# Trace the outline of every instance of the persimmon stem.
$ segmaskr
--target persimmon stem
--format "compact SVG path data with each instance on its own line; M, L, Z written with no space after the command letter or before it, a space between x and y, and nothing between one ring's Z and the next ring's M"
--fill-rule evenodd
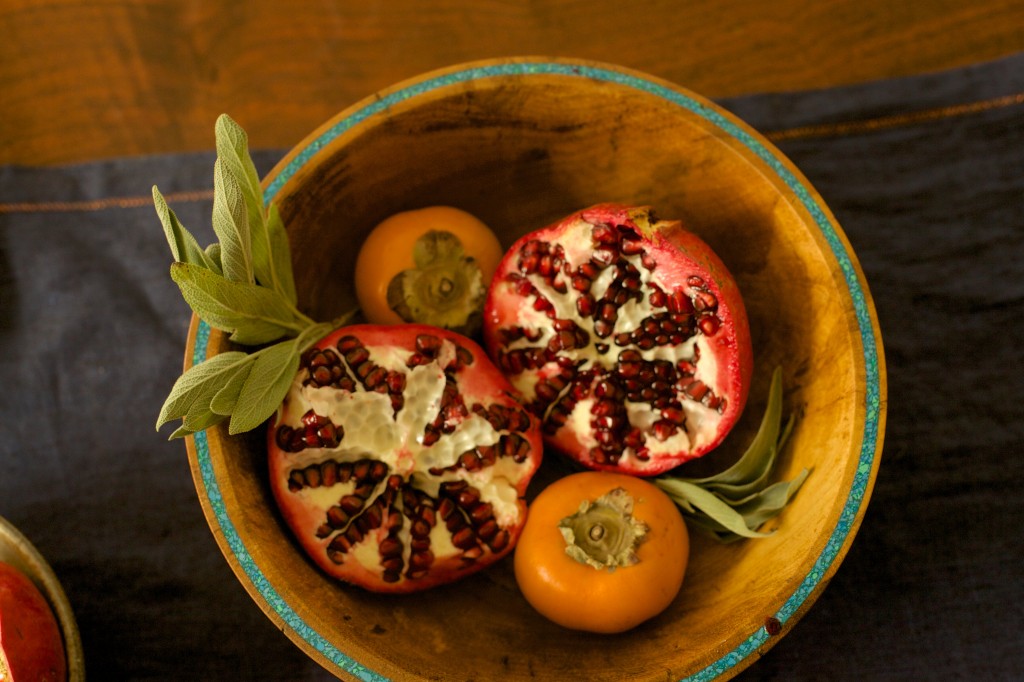
M594 501L584 500L577 511L559 522L558 527L566 542L566 553L573 559L598 570L605 569L612 571L617 568L630 566L640 562L635 550L645 538L648 528L642 521L633 517L634 500L622 487L611 490Z

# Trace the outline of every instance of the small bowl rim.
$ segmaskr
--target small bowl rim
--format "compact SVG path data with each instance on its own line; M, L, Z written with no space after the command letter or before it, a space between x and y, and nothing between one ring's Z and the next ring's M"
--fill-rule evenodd
M85 679L84 655L80 634L75 616L69 600L55 572L42 554L21 531L8 520L0 515L0 549L6 547L11 549L13 556L0 551L0 560L9 563L25 573L28 578L40 589L50 605L58 622L62 634L69 682L79 682Z
M334 140L367 119L400 102L436 90L487 78L536 75L584 78L638 90L685 109L717 128L722 135L752 154L792 191L827 243L845 283L854 312L864 367L862 442L856 472L837 522L811 569L774 615L736 646L684 680L710 680L739 673L784 635L815 602L842 562L860 526L880 463L885 424L887 383L880 327L865 277L844 232L815 189L789 159L760 133L719 105L679 85L616 64L560 57L513 57L466 62L428 72L400 82L350 106L309 134L305 139L289 151L264 179L264 200L269 203L301 168ZM310 626L271 585L241 539L226 508L211 461L207 432L199 431L186 440L201 503L223 553L250 594L291 639L330 664L360 680L377 681L389 679L347 655ZM192 365L205 361L211 328L193 315L186 355Z

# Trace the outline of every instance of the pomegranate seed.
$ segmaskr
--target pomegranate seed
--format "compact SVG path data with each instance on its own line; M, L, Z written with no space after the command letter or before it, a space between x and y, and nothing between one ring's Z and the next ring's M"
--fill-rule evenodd
M320 466L322 483L326 487L333 486L337 481L337 463L333 460L325 460Z
M410 569L423 569L428 567L434 562L434 554L429 550L425 550L416 553L412 553L409 558L409 563Z
M607 247L603 247L594 250L592 254L591 261L598 268L603 269L609 266L615 261L617 254L615 250Z
M510 538L508 531L504 530L500 530L488 544L493 552L500 552L508 545Z
M709 292L701 290L699 290L693 295L692 304L693 309L700 312L711 310L717 307L717 300L714 295Z
M625 235L621 244L621 252L625 255L630 256L644 253L642 242L638 236L634 235Z
M382 513L379 506L375 504L367 508L360 517L363 526L365 526L364 531L371 530L378 528L382 525L383 519Z
M675 290L668 298L667 305L668 311L675 313L683 313L692 311L693 306L690 300L682 290Z
M349 366L354 368L363 365L369 358L369 352L361 345L350 350L344 354L345 360L349 365Z
M621 406L613 400L606 400L598 400L591 409L592 414L598 417L608 416L616 413Z
M465 550L476 546L477 542L476 536L473 530L469 526L465 526L452 535L452 544L457 548Z
M685 421L685 413L681 408L673 407L673 408L662 409L661 415L664 419L677 425L683 425Z
M646 440L642 432L636 428L632 428L626 435L623 440L623 444L627 447L633 448L634 450L640 448Z
M464 508L470 508L480 502L480 495L479 491L472 487L467 487L458 493L456 500L458 505Z
M594 297L589 294L584 294L577 299L576 306L578 314L582 317L587 318L593 316L596 305Z
M417 351L424 354L433 356L440 350L442 343L441 339L436 336L425 334L419 334L415 340L415 346Z
M431 531L431 526L426 520L419 518L414 520L410 528L410 533L412 537L419 539L427 538Z
M493 506L489 503L480 503L470 513L470 517L475 525L479 525L493 517Z
M536 292L535 288L526 278L521 278L517 280L516 279L515 290L518 295L525 297Z
M619 240L619 236L616 230L612 226L605 224L594 226L592 233L593 238L596 243L608 245L617 244Z
M312 378L314 382L321 386L328 385L332 379L332 372L327 366L319 366L314 369L312 373Z
M293 429L287 425L283 425L278 428L275 438L277 444L282 450L289 451L291 450L291 445L293 434Z
M485 446L483 447L478 447L476 451L479 460L481 461L482 465L492 465L496 462L497 454L494 448L490 446Z
M720 320L715 316L707 316L700 319L697 324L698 327L705 336L713 336L718 330L721 324Z
M348 513L343 510L340 506L331 506L327 512L327 521L329 525L336 529L343 528L350 518Z
M459 459L459 465L468 471L472 472L479 471L483 465L480 459L474 451L467 451L462 454Z
M487 542L494 538L499 529L497 522L493 518L483 522L477 530L477 536L481 539Z
M302 442L306 447L315 448L320 446L320 440L316 432L316 427L310 425L305 428L302 437Z
M334 448L339 444L340 440L338 432L334 425L330 423L326 423L318 428L316 432L318 439L321 441L322 447L329 448Z
M450 516L456 512L456 504L449 498L446 497L441 499L438 508L437 512L443 520L447 521Z
M652 432L659 441L664 441L677 431L677 426L672 422L665 420L658 420L652 427Z
M703 382L697 381L692 381L681 389L687 396L696 401L700 401L708 391L708 387Z
M354 494L350 494L342 497L339 503L340 508L349 515L356 513L364 506L364 499Z
M579 266L577 270L578 276L582 277L590 281L596 278L600 273L603 268L600 267L592 261L587 261Z

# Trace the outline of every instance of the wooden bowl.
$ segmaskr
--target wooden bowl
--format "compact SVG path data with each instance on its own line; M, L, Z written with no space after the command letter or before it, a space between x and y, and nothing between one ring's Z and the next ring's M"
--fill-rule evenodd
M12 524L0 516L0 561L10 564L30 579L45 597L54 613L63 638L68 676L68 682L83 682L85 678L84 654L80 634L75 616L67 596L58 578L47 561L34 545Z
M265 181L265 199L278 203L292 241L301 307L317 319L330 319L354 306L352 274L359 245L376 222L398 211L442 203L464 208L493 227L506 247L519 236L590 204L608 201L652 205L661 216L681 218L719 253L741 285L751 321L756 366L751 398L743 419L724 445L702 464L723 466L745 448L761 419L772 369L783 366L786 408L800 417L779 465L778 478L790 479L805 466L814 470L770 537L722 546L696 536L684 589L665 613L633 631L610 637L563 630L538 616L518 593L508 560L455 585L400 598L375 595L328 579L301 553L276 511L268 484L262 432L232 439L220 426L198 434L187 444L199 496L212 529L236 575L267 615L308 654L340 677L356 679L529 679L644 680L729 678L763 655L815 601L844 558L864 513L879 462L885 415L885 372L877 320L864 278L847 240L823 201L793 165L756 132L714 104L677 86L613 66L566 60L511 59L458 66L397 85L357 104L323 125L282 160ZM186 365L229 348L222 335L192 320ZM559 461L550 455L544 466L557 475Z

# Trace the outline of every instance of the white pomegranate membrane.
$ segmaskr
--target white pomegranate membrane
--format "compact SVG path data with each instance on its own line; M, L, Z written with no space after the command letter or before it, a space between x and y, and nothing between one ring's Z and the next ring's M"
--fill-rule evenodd
M705 453L719 444L736 420L746 401L752 362L747 318L734 280L709 247L674 221L657 222L646 209L602 204L520 239L507 253L491 285L485 317L485 339L492 357L542 421L545 442L592 468L653 475Z
M269 439L271 482L276 499L295 536L318 565L333 576L377 591L408 592L455 580L489 564L513 549L527 509L522 495L542 456L538 423L512 396L513 389L476 344L458 335L422 325L387 327L365 325L339 329L306 353L287 396L270 427Z

